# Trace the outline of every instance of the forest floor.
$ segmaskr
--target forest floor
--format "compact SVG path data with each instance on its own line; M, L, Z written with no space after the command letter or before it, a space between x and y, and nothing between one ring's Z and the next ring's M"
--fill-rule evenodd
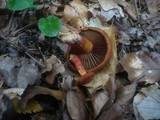
M9 2L15 3L20 0L1 0L0 3L0 119L5 120L156 120L160 119L160 0L34 0L35 7L28 7L23 10L11 10L8 6ZM50 18L47 16L55 16L62 24L59 32L52 37L45 34L41 31L38 21L42 18ZM44 30L50 33L50 26ZM91 42L81 42L84 40L89 41Z

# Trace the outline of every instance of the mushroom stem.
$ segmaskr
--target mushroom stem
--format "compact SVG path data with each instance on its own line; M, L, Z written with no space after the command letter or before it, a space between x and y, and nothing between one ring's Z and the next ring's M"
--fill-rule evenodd
M76 68L81 76L87 73L86 72L86 71L81 61L77 55L75 55L71 54L70 56L70 60L71 62Z
M73 44L68 44L73 48L71 49L75 52L73 53L77 55L89 53L93 48L93 43L89 41L86 37L83 37L81 41L79 42L77 42Z
M83 37L82 41L79 43L83 50L87 53L89 53L93 48L93 44L85 37Z
M81 85L86 84L92 81L94 76L95 76L95 73L93 72L89 72L80 77L77 81L78 85Z

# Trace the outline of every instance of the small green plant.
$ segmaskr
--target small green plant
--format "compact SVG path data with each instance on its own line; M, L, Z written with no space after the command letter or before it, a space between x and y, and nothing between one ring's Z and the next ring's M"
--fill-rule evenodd
M29 8L33 6L33 0L8 0L7 4L7 8L10 10L16 11L19 10L23 10L27 8Z
M59 18L55 16L49 16L46 18L40 18L38 22L38 26L40 30L43 34L47 36L52 37L56 36L59 32L62 26L62 24ZM28 8L35 7L35 5L33 5L33 0L8 0L7 4L7 8L10 10L16 11L21 10L27 9Z
M61 30L62 24L59 18L55 16L49 16L46 18L41 18L38 22L38 26L40 30L43 34L47 36L52 37L56 36L59 32Z

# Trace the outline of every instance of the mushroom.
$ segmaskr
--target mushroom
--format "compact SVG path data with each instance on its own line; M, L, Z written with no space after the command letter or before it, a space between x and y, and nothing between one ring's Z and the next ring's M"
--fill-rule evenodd
M93 78L93 75L103 69L104 67L108 62L111 56L111 41L106 32L98 28L92 27L86 27L82 28L79 34L81 35L82 39L81 41L76 43L70 44L69 45L66 55L67 61L69 65L70 68L74 71L79 71L79 72L81 75L83 77L83 75L85 79L87 79L89 78L85 76L90 76L90 78ZM73 55L76 55L76 60L73 60ZM83 83L85 84L87 82L78 81L78 83ZM83 70L83 74L82 75L81 73ZM77 67L79 65L82 67ZM78 63L81 62L81 65ZM88 80L89 82L92 80ZM82 78L79 79L81 79L85 80ZM82 69L82 70L79 69L83 68ZM77 62L78 61L80 62Z

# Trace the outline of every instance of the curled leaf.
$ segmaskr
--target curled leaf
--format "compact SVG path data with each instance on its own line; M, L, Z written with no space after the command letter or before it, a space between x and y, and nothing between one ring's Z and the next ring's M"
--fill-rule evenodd
M59 36L64 43L73 43L81 41L81 36L79 35L79 31L76 29L66 24L65 23L62 27L61 32L60 30Z
M108 110L102 114L98 120L121 120L120 116L121 116L123 110L122 109L119 105L115 103L115 104L112 105L109 110Z
M45 95L49 95L57 99L58 100L62 100L64 95L62 94L65 94L61 91L57 90L53 90L46 88L38 86L34 86L32 87L28 87L24 92L22 95L22 99L20 101L20 109L22 109L23 110L26 106L28 101L35 96L40 94Z
M39 112L43 110L41 106L38 102L39 101L37 101L33 99L28 101L25 108L24 109L20 109L19 106L19 104L20 100L16 98L15 97L12 101L13 105L14 108L17 113L21 113L25 114L30 113L31 114L32 113Z
M63 19L65 21L68 23L70 23L70 25L76 28L79 28L84 25L87 21L87 20L89 17L88 9L86 7L80 0L74 0L70 2L69 5L65 5Z
M63 64L61 62L56 56L52 55L51 57L45 60L44 65L41 71L42 71L42 73L48 72L47 73L47 77L46 75L45 81L50 84L54 84L53 83L57 74L62 73L64 73L65 69Z
M80 96L81 95L77 95L79 94L73 91L69 91L68 90L66 99L67 103L67 108L70 115L73 120L87 120L88 118L88 113L86 109L84 101Z

